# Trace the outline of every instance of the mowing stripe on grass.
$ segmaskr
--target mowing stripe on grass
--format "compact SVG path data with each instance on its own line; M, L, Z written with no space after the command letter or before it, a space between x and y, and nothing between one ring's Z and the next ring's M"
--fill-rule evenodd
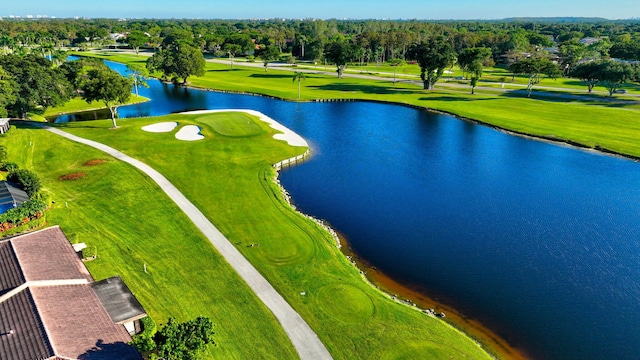
M143 172L159 185L162 190L173 200L210 241L219 252L235 270L276 317L292 342L301 359L333 359L316 334L304 320L254 267L194 205L173 185L161 174L149 166L140 161L130 157L121 152L106 145L70 134L58 129L34 122L34 125L71 140L93 147L106 153L119 160L129 163Z

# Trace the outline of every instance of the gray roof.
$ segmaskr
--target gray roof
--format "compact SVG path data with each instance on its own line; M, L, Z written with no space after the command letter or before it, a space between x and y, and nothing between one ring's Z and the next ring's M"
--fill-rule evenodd
M29 197L26 192L21 189L15 184L5 181L0 181L0 205L12 204L16 206L20 206L24 202L29 200Z
M91 286L114 323L121 324L142 318L147 315L144 309L120 277L117 276L92 283Z

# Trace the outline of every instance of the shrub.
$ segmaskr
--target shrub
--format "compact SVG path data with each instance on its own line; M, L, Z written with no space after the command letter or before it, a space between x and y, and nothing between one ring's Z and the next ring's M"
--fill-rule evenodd
M19 169L19 167L16 163L10 162L5 162L7 163L3 163L0 169L3 171L7 171L10 172L15 171Z
M15 208L10 209L4 213L0 215L0 224L11 223L9 224L18 225L24 223L32 219L36 219L40 217L43 213L46 208L46 204L44 201L37 199L34 199L27 201L20 206Z
M32 197L39 191L40 187L40 183L39 179L37 175L31 171L24 169L19 169L10 172L7 177L7 180L19 184L26 193L31 197Z
M133 336L132 340L129 344L134 346L141 352L150 352L156 348L156 344L154 340L154 337L157 331L157 328L155 323L151 317L147 315L147 317L141 319L142 326L143 330L142 332Z

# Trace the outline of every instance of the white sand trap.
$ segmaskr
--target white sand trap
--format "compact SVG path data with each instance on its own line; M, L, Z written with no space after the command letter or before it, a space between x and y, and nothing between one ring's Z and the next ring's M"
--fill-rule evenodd
M145 131L155 133L161 133L170 132L174 130L177 126L179 124L176 122L161 122L163 123L158 123L142 127L142 130Z
M199 133L201 129L197 126L193 125L187 125L183 127L175 134L176 138L180 140L189 141L195 141L199 140L204 139L204 136L200 134Z
M244 112L257 117L261 120L268 123L271 127L283 133L280 134L275 134L273 137L278 140L286 141L289 145L294 146L303 146L307 147L309 146L306 140L291 130L276 121L261 113L257 111L253 110L231 109L226 109L224 110L200 110L196 111L186 112L183 114L201 114L221 112L231 112L235 111L240 112Z

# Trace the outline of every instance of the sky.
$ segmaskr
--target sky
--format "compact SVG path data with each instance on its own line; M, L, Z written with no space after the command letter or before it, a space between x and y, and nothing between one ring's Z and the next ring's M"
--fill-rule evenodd
M422 19L426 20L443 19L500 19L512 17L601 17L609 19L621 19L640 18L640 0L427 0L247 0L57 0L2 0L3 4L0 8L0 17L38 15L46 15L50 17L129 18L186 18L219 19L286 18L304 19L308 18L329 19Z

